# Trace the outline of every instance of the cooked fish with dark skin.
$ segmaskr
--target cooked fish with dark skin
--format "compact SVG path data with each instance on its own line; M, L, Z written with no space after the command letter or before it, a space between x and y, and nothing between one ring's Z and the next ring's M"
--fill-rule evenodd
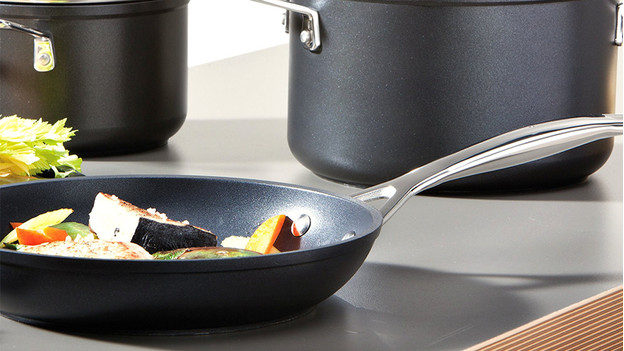
M93 207L89 216L89 227L101 239L112 241L120 241L137 243L151 253L189 247L217 246L217 236L207 230L193 226L188 223L171 220L165 214L152 209L142 209L113 195L99 193L96 197Z
M178 225L160 222L142 217L139 222L131 241L141 246L151 253L176 249L180 248L213 246L217 246L217 240L215 235L202 229L189 225Z

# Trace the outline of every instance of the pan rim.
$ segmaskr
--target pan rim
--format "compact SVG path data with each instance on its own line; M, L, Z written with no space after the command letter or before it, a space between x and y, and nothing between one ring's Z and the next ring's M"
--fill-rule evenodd
M107 175L76 177L60 179L45 179L0 186L0 193L6 189L29 187L39 184L43 185L55 182L91 182L117 180L138 180L142 179L165 180L183 180L245 183L251 185L255 184L294 189L300 191L309 192L319 195L332 197L341 201L346 201L364 209L371 215L371 224L363 233L349 239L339 242L316 247L267 255L248 257L212 259L180 260L176 261L146 260L132 260L87 258L47 255L21 252L0 248L0 263L22 266L26 265L43 269L57 270L61 268L73 271L107 271L114 272L120 270L127 272L143 272L147 270L154 274L183 273L212 273L233 271L262 269L288 265L305 264L323 260L343 254L348 254L352 246L347 244L371 246L379 234L383 221L381 213L374 207L364 202L348 196L316 188L294 184L248 178L196 175L183 175L149 174L147 175Z

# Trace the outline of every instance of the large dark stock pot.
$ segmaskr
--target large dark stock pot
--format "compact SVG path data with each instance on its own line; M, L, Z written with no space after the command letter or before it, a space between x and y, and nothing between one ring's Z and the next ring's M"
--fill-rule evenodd
M321 176L344 182L370 185L393 178L409 170L498 134L526 125L572 116L600 114L614 110L617 48L621 43L621 5L615 0L426 0L294 0L292 4L277 0L255 0L289 10L287 25L291 38L288 124L288 140L293 153L302 164ZM440 189L501 191L558 186L582 180L602 166L612 151L612 139L607 139L523 166L451 182Z
M48 1L0 0L0 30L0 44L0 114L44 119L52 122L67 117L67 125L80 131L67 145L72 152L84 156L133 152L163 145L181 126L186 118L187 104L187 0L72 0L61 2Z

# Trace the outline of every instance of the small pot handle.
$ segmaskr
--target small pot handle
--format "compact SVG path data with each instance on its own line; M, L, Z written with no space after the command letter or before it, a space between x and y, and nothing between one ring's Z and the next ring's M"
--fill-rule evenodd
M302 14L304 18L303 28L300 34L300 40L308 50L315 51L319 49L321 45L319 17L318 12L310 8L283 0L251 0L264 4L282 8L296 13ZM288 12L285 20L287 25L288 17Z
M34 51L33 66L36 71L41 72L47 72L52 70L55 66L55 59L53 45L51 38L42 32L17 23L6 20L0 18L0 29L6 29L16 31L30 35L34 38Z
M453 180L523 164L553 155L593 141L622 134L623 126L622 115L611 114L598 117L579 117L557 120L529 126L497 136L427 164L393 180L360 191L350 196L363 201L371 201L379 199L387 199L380 209L384 223L412 196L443 183Z

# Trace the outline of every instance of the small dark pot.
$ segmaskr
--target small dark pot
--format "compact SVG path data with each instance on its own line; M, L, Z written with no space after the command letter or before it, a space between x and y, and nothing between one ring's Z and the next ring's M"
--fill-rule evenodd
M14 1L0 1L0 19L5 21L3 29L17 29L12 31L0 30L0 114L44 119L51 122L67 117L67 125L80 131L66 146L74 153L85 156L135 152L166 144L167 140L181 127L186 117L187 105L187 7L189 0L128 0L122 1L100 0L79 0L53 4L18 0ZM33 65L33 39L23 34L32 29L36 31L30 35L36 37L40 34L50 38L53 47L54 67L49 71L47 58L36 57ZM20 31L19 24L28 28ZM7 26L8 20L14 27Z

